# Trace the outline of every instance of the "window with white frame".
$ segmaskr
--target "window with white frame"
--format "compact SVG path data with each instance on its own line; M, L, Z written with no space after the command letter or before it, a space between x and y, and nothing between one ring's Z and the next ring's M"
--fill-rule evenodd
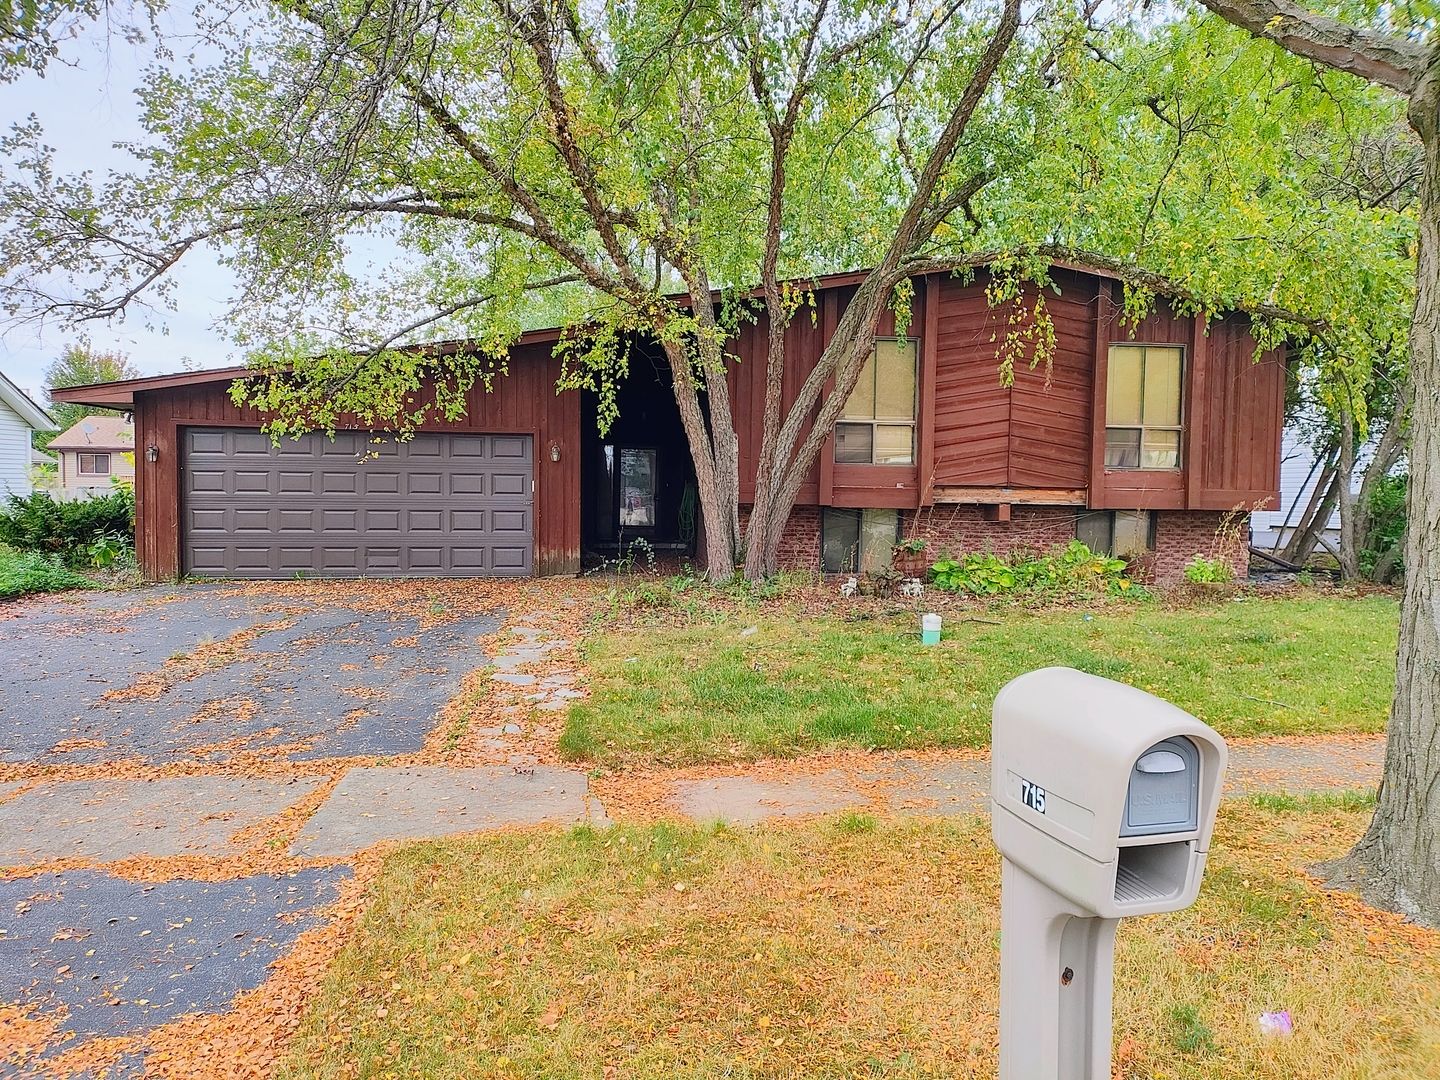
M106 453L79 453L78 458L78 474L83 475L109 476L111 471L110 464L110 455Z
M915 437L918 340L911 338L877 338L872 355L867 361L835 427L834 462L850 464L911 465L915 459Z

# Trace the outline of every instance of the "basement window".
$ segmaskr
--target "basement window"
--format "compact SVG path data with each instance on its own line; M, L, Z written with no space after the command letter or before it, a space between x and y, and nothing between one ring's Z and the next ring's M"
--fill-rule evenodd
M1155 549L1156 537L1156 514L1152 511L1082 511L1077 518L1076 537L1092 551L1123 559Z
M1106 411L1105 467L1112 469L1174 469L1179 467L1181 427L1181 388L1183 349L1173 346L1111 345L1109 352Z
M110 476L110 454L82 453L78 455L78 472L82 475L97 475Z
M826 507L822 515L822 570L827 573L873 573L891 566L894 546L899 539L899 515L895 509L844 509Z
M918 340L911 338L877 338L872 355L867 361L835 427L834 462L850 464L912 465L914 461Z

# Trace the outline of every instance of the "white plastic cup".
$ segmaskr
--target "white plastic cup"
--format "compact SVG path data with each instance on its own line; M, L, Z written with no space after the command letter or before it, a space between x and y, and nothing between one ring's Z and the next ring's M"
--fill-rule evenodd
M922 644L927 645L934 645L939 644L941 637L942 618L939 614L928 613L923 615L921 620Z

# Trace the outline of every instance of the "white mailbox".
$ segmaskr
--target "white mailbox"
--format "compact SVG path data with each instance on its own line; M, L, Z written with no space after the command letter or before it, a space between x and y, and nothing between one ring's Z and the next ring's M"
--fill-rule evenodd
M1228 751L1219 734L1186 712L1141 690L1067 668L1046 668L1020 676L1005 686L995 700L992 721L992 837L1002 856L1001 1002L999 1080L1106 1080L1110 1078L1114 935L1119 918L1182 909L1198 895L1222 786Z

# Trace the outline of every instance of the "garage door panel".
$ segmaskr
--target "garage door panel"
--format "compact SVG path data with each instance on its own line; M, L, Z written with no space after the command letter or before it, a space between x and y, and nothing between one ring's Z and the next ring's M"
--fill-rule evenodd
M229 568L226 561L226 556L229 549L224 547L212 547L196 545L190 549L190 554L193 572L212 573L225 573Z
M529 535L529 513L524 510L503 510L497 509L492 512L492 531L498 534L503 533L512 536L517 533Z
M234 546L234 556L233 569L240 572L259 570L272 571L278 569L274 556L274 549L268 546L255 546L246 544Z
M272 530L271 521L272 514L270 510L263 508L248 507L244 508L237 507L233 513L233 529L237 532L253 532L268 533Z
M283 534L302 533L310 533L316 528L315 511L310 509L279 508L277 512L278 522L278 531Z
M356 509L326 509L321 512L322 528L323 533L347 532L352 533L357 531L357 520L359 513Z
M507 471L493 474L491 478L492 484L492 493L498 496L519 496L523 497L528 495L529 478L528 474Z
M488 549L482 547L462 546L452 547L452 556L451 569L455 572L472 572L487 569L485 557Z
M378 494L387 495L400 494L400 482L399 475L394 472L374 472L368 471L360 474L364 492L371 495Z
M499 570L523 570L527 565L530 551L530 547L505 547L497 546L492 549L493 568Z
M191 509L189 516L189 529L192 534L221 533L227 532L229 528L226 518L227 512L222 508L209 508L205 509Z
M190 448L191 454L221 454L225 453L226 436L219 432L196 432L191 434Z
M345 571L354 572L358 571L360 567L360 549L355 546L348 547L330 546L326 545L319 549L319 568L323 571L341 572Z
M365 432L340 432L334 442L316 433L275 446L263 433L250 429L185 429L183 440L184 564L188 572L220 576L287 577L299 572L335 575L524 575L533 566L532 437L426 432L407 442Z
M205 440L208 447L215 440L221 443L219 451L233 456L270 458L273 445L271 438L260 431L238 431L229 433L218 433L198 432L192 433L192 446L198 447L200 440Z
M316 569L316 549L309 546L302 547L282 547L278 549L279 555L278 565L280 570L287 573L292 573L297 570L311 570Z
M401 526L401 512L397 509L390 510L365 510L364 515L364 528L369 535L378 532L391 533L399 533Z
M188 473L190 491L219 492L224 492L226 475L222 470L208 469L196 469Z
M389 576L402 569L401 552L400 547L381 547L367 546L364 550L364 568L367 573L385 575Z
M438 472L430 472L411 472L406 479L406 485L407 493L413 495L435 495L440 494L443 488L443 474Z
M407 563L406 569L414 572L431 573L440 573L445 569L444 562L445 549L437 546L431 547L412 545L406 551Z
M327 471L322 474L321 487L321 494L353 495L356 491L357 476L353 471L344 473Z

